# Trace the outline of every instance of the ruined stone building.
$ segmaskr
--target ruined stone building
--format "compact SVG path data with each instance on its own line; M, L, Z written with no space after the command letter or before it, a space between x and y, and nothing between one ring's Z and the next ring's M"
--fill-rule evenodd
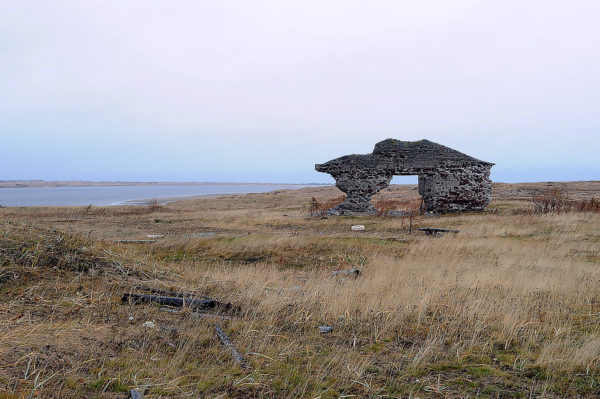
M479 160L445 146L426 140L412 142L388 139L376 144L373 152L369 154L355 154L340 157L322 164L315 164L315 170L333 175L337 187L347 195L346 200L329 211L334 214L374 213L375 209L370 202L372 196L389 185L393 175L418 175L418 191L423 198L425 212L441 213L484 210L491 200L492 183L489 177L491 167L495 164Z

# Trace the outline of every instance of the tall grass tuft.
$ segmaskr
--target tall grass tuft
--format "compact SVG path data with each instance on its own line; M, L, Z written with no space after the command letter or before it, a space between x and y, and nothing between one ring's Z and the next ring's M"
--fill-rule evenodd
M319 216L323 214L332 208L341 203L345 200L346 196L341 196L331 199L321 201L312 196L309 207L309 212L311 216Z
M374 205L377 210L376 215L378 217L400 217L401 219L402 228L410 234L416 225L417 225L421 222L423 213L422 208L422 199L394 199L382 198L374 202Z
M553 214L569 212L600 212L600 202L597 198L573 200L569 198L568 192L562 188L550 188L534 194L532 196L532 208L531 213L536 214Z

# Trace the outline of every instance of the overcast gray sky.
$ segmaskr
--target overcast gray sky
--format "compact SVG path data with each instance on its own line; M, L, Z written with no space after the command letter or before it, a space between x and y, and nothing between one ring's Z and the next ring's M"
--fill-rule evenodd
M326 182L332 178L314 171L314 164L350 153L369 153L376 142L389 137L405 140L429 139L495 164L491 178L498 181L600 180L600 1L510 0L329 1L325 0L156 1L148 0L91 1L0 0L0 179L59 179L161 181Z

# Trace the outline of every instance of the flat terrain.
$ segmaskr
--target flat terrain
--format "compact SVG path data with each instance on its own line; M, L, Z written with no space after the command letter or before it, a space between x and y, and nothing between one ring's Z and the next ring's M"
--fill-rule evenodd
M56 187L79 187L102 186L149 186L179 186L181 185L192 186L229 185L252 185L254 184L263 186L268 185L281 185L283 184L271 183L230 183L208 182L132 182L110 181L103 182L101 181L57 181L35 180L0 180L0 188L23 188ZM287 185L295 185L293 184L284 184Z
M348 397L439 398L599 397L600 386L600 212L532 213L531 195L549 188L563 188L572 199L600 198L600 182L496 184L493 201L486 213L416 217L410 230L407 217L311 217L311 197L322 203L342 195L332 186L176 202L165 206L48 208L0 208L0 398L126 398L128 389L137 388L147 398L219 397L327 398ZM233 306L194 313L187 307L181 312L166 311L157 305L122 302L123 293L149 293L165 290L218 299ZM414 186L392 186L376 198L419 200ZM245 359L246 368L238 364L217 337L214 325L218 323ZM414 229L420 226L457 229L461 232L430 237ZM355 268L361 271L357 277L331 273ZM365 231L353 232L351 225L364 224ZM329 333L320 334L318 326L334 327Z

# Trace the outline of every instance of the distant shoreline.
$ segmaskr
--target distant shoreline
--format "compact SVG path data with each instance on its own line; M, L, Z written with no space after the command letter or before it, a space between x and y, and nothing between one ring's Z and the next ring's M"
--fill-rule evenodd
M324 187L311 185L285 184L185 184L181 183L173 184L142 184L117 184L63 185L19 187L8 187L0 188L0 205L5 207L18 206L86 206L92 204L96 206L129 205L142 205L152 201L163 203L173 202L185 199L202 198L213 195L228 195L254 193L262 193L280 190L295 189L306 187Z
M201 199L212 199L222 197L224 196L241 195L251 194L249 193L221 193L217 194L198 194L179 196L169 197L151 198L135 199L123 201L119 203L116 203L110 206L122 206L131 205L136 206L147 205L151 203L152 201L156 201L160 205L164 205L169 203L183 201Z
M220 186L224 185L235 186L283 186L326 186L335 185L335 182L327 183L266 183L254 182L250 183L238 182L137 182L115 181L57 181L35 180L0 180L0 189L5 188L30 188L61 187L89 187L112 186ZM493 181L495 185L501 184L516 185L561 184L570 184L574 183L587 184L593 184L600 183L600 180L576 180L574 181L550 181L528 182L513 182ZM394 183L391 185L413 185L417 183Z
M56 181L34 180L0 180L0 188L31 188L54 187L84 187L107 186L200 186L223 185L239 185L250 186L254 185L269 186L269 185L278 186L284 185L289 186L324 185L328 185L331 183L261 183L255 182L251 183L233 182L135 182L113 181Z

